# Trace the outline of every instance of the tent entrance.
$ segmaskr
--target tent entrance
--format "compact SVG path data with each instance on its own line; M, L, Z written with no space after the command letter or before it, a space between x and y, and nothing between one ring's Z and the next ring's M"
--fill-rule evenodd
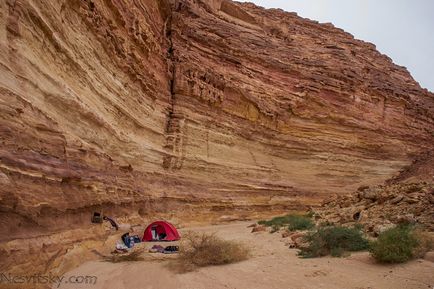
M156 241L160 240L164 240L165 239L167 235L164 227L160 225L154 225L156 226L152 226L151 231L152 236L152 240Z

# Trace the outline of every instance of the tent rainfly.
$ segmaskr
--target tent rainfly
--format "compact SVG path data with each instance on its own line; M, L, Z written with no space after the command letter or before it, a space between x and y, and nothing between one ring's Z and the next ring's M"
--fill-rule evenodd
M180 236L177 230L171 223L164 221L156 221L147 226L147 227L144 232L143 241L175 241L180 239Z

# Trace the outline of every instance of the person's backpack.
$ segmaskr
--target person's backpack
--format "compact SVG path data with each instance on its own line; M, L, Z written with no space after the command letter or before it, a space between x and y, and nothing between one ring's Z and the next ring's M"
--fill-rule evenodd
M114 227L117 231L119 228L119 227L115 221L111 218L106 216L103 216L103 220L105 220L109 221L113 228Z
M92 223L101 223L103 222L103 218L102 214L98 212L94 212L92 217L91 220Z
M131 242L131 240L129 234L130 233L126 233L122 235L121 238L125 245L129 248L130 248Z

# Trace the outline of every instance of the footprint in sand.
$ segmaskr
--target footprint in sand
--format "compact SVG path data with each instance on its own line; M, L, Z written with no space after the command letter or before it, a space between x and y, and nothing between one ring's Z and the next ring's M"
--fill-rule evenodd
M329 273L321 270L316 270L318 271L315 271L309 274L306 274L303 276L308 277L312 277L327 276L328 274Z

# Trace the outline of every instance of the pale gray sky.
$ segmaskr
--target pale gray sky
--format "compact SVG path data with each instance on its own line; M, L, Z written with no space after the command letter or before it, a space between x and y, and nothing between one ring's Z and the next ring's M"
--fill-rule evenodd
M406 67L421 86L434 92L434 0L428 0L251 0L247 1L238 0L242 2L251 2L267 8L280 8L287 11L297 12L300 16L323 22L330 22L350 33L359 39L374 43L379 51L391 57L395 63Z

